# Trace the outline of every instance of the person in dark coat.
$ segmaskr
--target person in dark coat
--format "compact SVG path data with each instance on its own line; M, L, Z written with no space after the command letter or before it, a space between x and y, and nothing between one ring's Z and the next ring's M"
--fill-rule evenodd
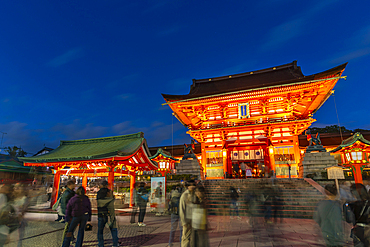
M66 214L66 210L68 202L75 194L74 187L75 189L75 182L72 180L71 180L67 182L66 189L62 196L60 200L60 204L62 216ZM62 220L61 223L64 223Z
M119 246L118 239L118 233L117 224L115 216L114 201L115 199L112 192L108 187L108 182L105 180L103 180L100 185L101 189L98 191L97 195L98 217L98 247L104 247L104 239L103 234L105 225L108 224L112 236L113 242L113 247Z
M147 226L145 225L147 224L143 223L146 212L146 210L148 199L148 192L145 188L145 183L141 181L140 186L137 192L137 199L139 210L138 225L141 226Z
M60 215L61 215L65 217L67 205L70 199L75 195L75 190L74 192L75 187L75 183L73 180L69 180L67 183L65 192L63 194L61 197L60 202ZM64 219L58 222L65 223L65 227L62 236L62 241L64 241L65 237L69 227L70 223ZM75 239L74 236L72 236L72 239ZM73 231L72 234L73 235Z
M318 223L320 227L327 246L345 246L343 225L342 218L342 207L340 201L336 200L337 190L335 185L330 184L325 186L327 196L326 200L323 200L318 203L317 209L314 215L314 220Z
M88 221L91 221L91 217L92 213L91 208L91 204L89 198L85 194L85 190L83 187L79 187L76 192L76 195L72 197L69 201L67 205L66 212L66 221L71 223L70 225L62 246L63 247L69 247L71 242L74 230L79 224L79 229L76 243L74 247L82 247L84 236L85 227Z

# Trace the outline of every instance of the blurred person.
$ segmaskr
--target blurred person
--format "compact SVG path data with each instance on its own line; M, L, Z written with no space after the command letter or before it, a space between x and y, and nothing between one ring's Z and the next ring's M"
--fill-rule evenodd
M164 193L163 188L163 183L161 182L159 182L157 188L155 190L155 199L157 203L157 211L156 215L159 216L159 215L163 215L164 211L163 204Z
M187 182L187 190L181 195L179 203L179 214L183 228L182 238L181 243L181 247L190 247L191 245L192 223L192 210L194 203L196 199L195 192L196 185L194 180L191 180Z
M60 200L60 213L63 217L64 216L66 215L66 211L69 200L75 195L75 190L74 192L75 187L75 183L73 180L69 180L67 183L65 191L61 197ZM65 223L65 227L62 236L62 241L64 241L66 234L70 225L68 221L63 218L58 222ZM75 239L73 235L71 239Z
M181 191L180 187L177 186L171 193L170 205L171 219L171 229L170 234L168 247L171 247L174 240L176 230L179 225L180 233L180 244L181 246L182 230L182 225L180 221L179 212L179 205L181 194L180 189Z
M284 222L283 221L283 208L284 202L283 200L281 188L278 186L274 187L273 186L273 190L272 205L273 203L272 210L273 210L274 222L277 223L279 217L280 219L280 223Z
M116 219L115 214L114 203L115 199L112 191L108 187L108 182L105 180L103 180L100 185L100 189L97 193L98 217L98 247L104 247L104 238L103 234L105 225L108 224L112 237L113 243L113 247L119 246L118 239L118 232Z
M48 198L47 201L50 202L53 190L53 186L51 185L47 188L47 192L46 190Z
M133 191L132 195L133 193L133 199L134 205L132 207L130 223L133 224L137 223L136 222L136 220L135 220L138 208L137 191L138 183L135 183L134 186Z
M63 219L64 221L64 214L62 213L61 206L61 200L62 196L66 189L63 185L59 190L58 197L57 201L54 206L53 204L53 209L57 211L57 215L58 215L57 219L54 221L61 221ZM54 209L55 208L57 209Z
M349 208L352 217L348 217L345 210L346 221L353 224L353 227L351 231L351 237L353 238L353 242L355 247L362 246L370 246L370 222L369 218L370 214L370 202L369 204L370 197L367 191L365 185L357 183L351 185L350 189L352 194L357 201L346 203L344 208Z
M202 186L197 186L195 190L195 194L196 196L194 204L194 208L192 210L192 227L191 242L191 246L196 247L209 247L209 244L207 230L208 226L207 225L207 203L205 195L205 188Z
M273 196L272 189L269 187L265 187L262 194L261 195L261 201L263 202L264 212L265 210L264 214L265 222L268 223L272 223L271 218L272 208Z
M240 215L239 217L239 213L238 200L239 196L238 192L233 186L229 187L230 195L229 193L230 203L230 219L234 219L234 216L238 217L237 218L237 219L241 219Z
M26 221L24 218L24 216L28 208L29 204L29 197L28 199L27 193L23 185L19 183L17 183L14 188L14 198L12 202L16 212L16 214L19 220L18 237L18 245L16 246L21 247L22 245L22 239L24 238L25 232L25 228L27 225Z
M147 224L143 223L146 212L147 205L149 194L148 190L145 187L145 183L143 182L141 182L137 191L137 200L139 209L138 224L140 226L147 226L145 225Z
M240 165L240 168L242 172L242 177L245 178L246 178L246 166L244 162L243 161Z
M10 211L9 207L8 209L9 201L11 200L11 196L12 190L11 186L7 184L3 184L1 185L0 186L0 247L4 246L7 241L10 230L8 226L7 225L9 219L7 217Z
M339 185L339 191L340 195L339 195L341 200L347 202L351 202L356 200L353 196L350 190L351 183L348 181L341 182L343 181L341 181Z
M340 201L338 201L336 197L337 193L337 190L335 185L330 184L325 186L326 199L319 202L317 208L316 212L314 214L314 220L318 223L320 227L327 246L344 246L345 242L344 241L344 234L342 218L342 209Z
M79 225L78 235L76 242L75 247L82 247L84 237L85 227L88 221L91 221L91 217L92 213L91 208L91 204L89 198L84 194L86 193L84 187L80 186L76 191L76 193L68 202L66 210L66 221L70 223L68 231L64 240L62 247L69 247L72 240L74 229Z

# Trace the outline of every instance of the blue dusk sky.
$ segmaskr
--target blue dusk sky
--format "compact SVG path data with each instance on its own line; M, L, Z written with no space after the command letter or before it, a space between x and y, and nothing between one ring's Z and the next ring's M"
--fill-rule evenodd
M296 60L305 75L317 73L347 62L348 66L342 75L348 76L347 80L340 79L335 88L335 98L340 124L349 129L370 128L369 104L370 34L369 1L312 0L308 1L279 0L243 1L202 1L164 0L156 1L90 0L38 1L21 0L17 1L2 1L0 8L0 131L4 133L2 146L20 146L31 155L46 146L56 148L61 140L71 140L129 134L143 131L149 146L168 145L190 143L190 137L183 126L172 115L161 94L188 94L193 79L199 79L246 72L285 64ZM312 126L321 127L338 124L333 95L313 117L318 121Z

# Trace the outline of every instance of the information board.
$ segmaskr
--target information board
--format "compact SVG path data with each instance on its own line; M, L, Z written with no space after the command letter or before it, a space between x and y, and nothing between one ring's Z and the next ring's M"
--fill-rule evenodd
M327 171L328 179L345 179L344 172L343 174L343 169L340 167L335 166L327 168Z

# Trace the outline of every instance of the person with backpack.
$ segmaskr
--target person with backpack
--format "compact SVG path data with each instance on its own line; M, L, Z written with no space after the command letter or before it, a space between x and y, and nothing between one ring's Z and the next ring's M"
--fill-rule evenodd
M143 223L146 211L147 204L149 195L148 191L145 188L145 183L143 182L141 182L138 189L137 194L138 199L137 199L139 210L138 226L145 226L147 225Z
M62 247L69 247L72 239L73 233L77 226L79 225L79 229L75 247L82 247L84 237L85 227L88 221L91 221L91 217L92 213L91 208L91 204L89 198L84 194L86 193L84 187L80 186L77 190L76 193L69 201L67 205L66 212L66 221L70 223L69 228L63 243Z
M180 221L179 212L179 203L181 195L179 186L178 188L177 186L173 192L172 190L170 203L171 215L171 229L170 234L168 247L171 247L174 240L176 230L179 225L180 233L180 244L181 246L182 230L182 226Z
M344 210L345 220L349 223L353 224L353 227L351 231L351 237L353 238L353 242L355 247L366 246L370 246L370 196L367 191L365 185L357 183L351 185L350 190L356 201L352 202L348 202L344 204Z
M113 243L113 247L119 246L118 239L118 234L117 223L115 215L114 203L115 199L112 191L108 187L108 182L104 179L100 184L100 189L97 193L98 218L98 247L104 247L104 239L103 234L105 225L108 224L112 237Z

